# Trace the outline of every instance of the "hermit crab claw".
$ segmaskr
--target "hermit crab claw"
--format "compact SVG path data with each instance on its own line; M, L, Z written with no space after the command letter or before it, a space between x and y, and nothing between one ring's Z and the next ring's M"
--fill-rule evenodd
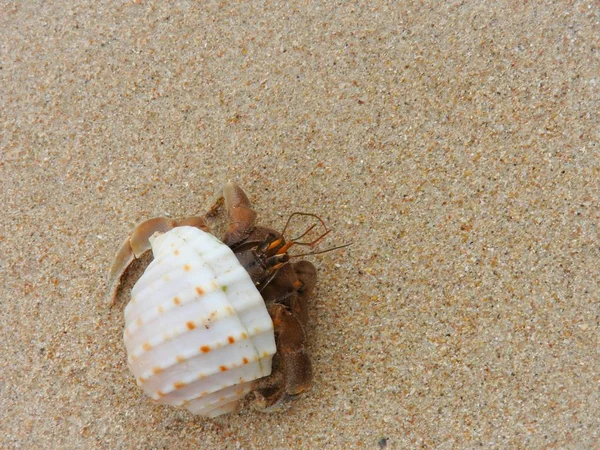
M230 221L230 225L224 238L223 242L232 248L237 244L245 240L253 230L257 214L252 208L250 201L242 189L236 184L232 182L228 182L223 189L223 196L226 210Z
M178 226L192 226L207 231L208 229L203 217L194 216L178 221L163 217L153 218L139 224L125 241L117 252L110 271L109 276L108 289L105 301L111 305L115 303L119 285L123 274L135 258L139 258L151 248L150 241L150 237L156 233L164 233Z

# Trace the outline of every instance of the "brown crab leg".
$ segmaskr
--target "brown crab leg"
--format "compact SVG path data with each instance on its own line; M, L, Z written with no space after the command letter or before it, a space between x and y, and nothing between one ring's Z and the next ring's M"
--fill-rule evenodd
M298 300L290 305L292 311L300 320L303 326L306 326L308 322L308 300L312 295L317 279L317 273L313 264L308 261L304 260L293 264L293 268L297 277L294 287L298 290ZM298 287L296 283L301 284Z
M139 258L151 248L149 239L155 232L166 232L177 226L193 226L201 229L207 232L208 229L203 218L194 216L178 221L163 217L153 218L139 224L121 246L116 255L109 273L108 291L106 297L106 302L113 305L116 300L116 296L121 280L122 275L135 258Z
M223 192L225 207L231 223L224 237L224 243L231 247L243 241L252 232L257 214L252 208L249 199L241 188L236 184L232 182L228 182L225 186Z
M275 304L268 309L272 316L275 329L282 330L278 334L277 347L282 359L286 382L286 393L292 395L296 395L309 389L312 384L312 369L310 359L305 348L306 340L304 329L298 318L289 311L283 305Z
M312 368L309 356L305 348L306 336L302 325L297 317L293 314L282 304L275 303L268 306L269 313L272 317L276 333L277 353L274 360L275 372L274 377L266 378L255 392L255 401L258 408L266 411L275 410L289 401L294 399L296 395L303 393L312 386Z
M305 330L308 320L308 301L313 292L317 277L316 270L312 263L305 261L301 261L283 268L263 293L268 309L273 321L276 335L277 353L274 359L274 370L272 376L262 381L255 393L255 406L266 411L274 410L288 402L295 399L297 395L310 389L312 378L312 366L306 347L306 337Z

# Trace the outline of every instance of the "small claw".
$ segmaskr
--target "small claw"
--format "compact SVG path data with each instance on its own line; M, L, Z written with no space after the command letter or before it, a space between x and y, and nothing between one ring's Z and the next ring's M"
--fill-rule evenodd
M225 186L223 192L223 196L226 210L231 223L225 236L224 241L228 246L232 246L244 240L252 231L257 214L252 208L249 199L241 188L236 184L232 182L228 182Z
M294 270L298 278L302 284L300 291L303 296L310 296L316 284L317 278L317 273L316 269L312 263L306 260L302 260L293 264Z
M253 405L255 409L269 413L276 412L282 409L288 403L289 397L282 389L277 391L263 390L258 390L254 391Z
M295 394L290 394L286 392L283 386L279 388L268 388L256 389L253 393L254 397L252 403L254 408L263 412L270 413L279 411L289 406L290 403L298 399L303 393Z

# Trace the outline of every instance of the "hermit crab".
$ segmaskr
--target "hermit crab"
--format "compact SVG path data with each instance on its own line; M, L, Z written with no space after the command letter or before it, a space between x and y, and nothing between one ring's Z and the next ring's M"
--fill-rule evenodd
M196 414L211 417L233 411L241 398L250 392L255 396L253 402L259 409L270 410L293 400L312 387L312 368L306 345L307 337L308 303L317 279L316 268L306 260L293 261L287 250L293 245L315 245L328 231L309 243L298 241L306 234L287 241L283 233L256 224L257 215L244 191L234 183L228 183L214 205L203 217L195 216L178 221L162 217L150 219L137 226L118 251L110 272L107 299L114 304L122 275L133 260L152 248L154 259L132 290L131 299L125 309L124 339L128 355L128 364L139 386L157 402L185 407ZM224 204L229 226L221 242L209 232L208 222Z

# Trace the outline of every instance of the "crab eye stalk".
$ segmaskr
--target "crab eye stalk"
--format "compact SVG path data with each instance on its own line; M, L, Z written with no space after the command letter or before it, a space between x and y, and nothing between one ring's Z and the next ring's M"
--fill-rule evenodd
M256 247L256 252L259 254L266 254L270 253L273 249L277 249L281 247L282 243L284 243L283 238L278 237L270 233L262 242L260 242Z
M267 259L266 262L267 269L278 269L282 265L288 262L290 258L288 254L287 253L283 253L281 254L277 254Z

